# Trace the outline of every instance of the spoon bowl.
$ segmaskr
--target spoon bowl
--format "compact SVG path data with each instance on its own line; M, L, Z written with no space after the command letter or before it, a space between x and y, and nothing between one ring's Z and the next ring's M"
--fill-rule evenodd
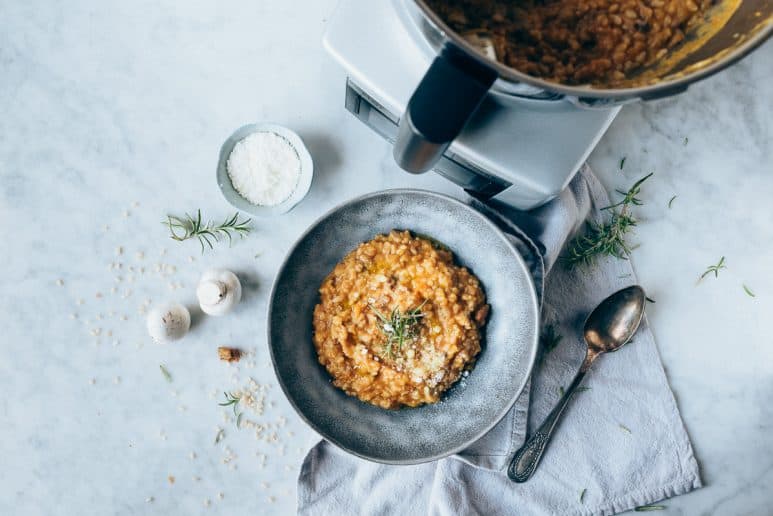
M585 362L589 362L588 367L597 356L606 352L614 352L629 342L639 326L643 316L646 297L644 290L639 285L633 285L614 293L599 304L588 317L584 326L584 337L588 345L588 350Z

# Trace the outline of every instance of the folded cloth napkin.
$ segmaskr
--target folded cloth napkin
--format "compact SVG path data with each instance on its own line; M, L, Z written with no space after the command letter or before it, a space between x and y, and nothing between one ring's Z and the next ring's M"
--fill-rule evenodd
M629 262L612 258L599 260L592 266L573 269L553 265L568 239L588 217L601 220L599 208L610 204L604 189L586 165L559 198L532 212L521 212L496 203L472 203L501 226L522 253L534 277L542 307L543 330L549 327L558 342L550 351L543 338L541 357L526 388L506 417L485 436L459 454L439 461L411 466L391 466L372 463L347 454L325 441L318 442L307 454L298 479L298 512L303 515L472 514L566 515L613 514L684 493L701 486L698 465L671 392L651 332L645 320L631 343L615 353L603 356L588 373L583 385L588 388L573 397L534 476L524 484L511 483L505 472L510 458L525 440L527 428L535 429L557 402L564 386L568 385L585 357L582 330L585 317L604 297L637 281Z

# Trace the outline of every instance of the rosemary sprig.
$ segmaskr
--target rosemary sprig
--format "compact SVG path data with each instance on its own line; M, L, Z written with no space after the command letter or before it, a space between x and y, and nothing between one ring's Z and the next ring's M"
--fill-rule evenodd
M164 224L168 225L172 240L183 241L194 238L198 239L202 254L205 250L205 244L212 250L214 242L218 242L223 238L227 238L230 246L234 234L243 237L251 231L251 218L239 220L239 214L235 213L220 224L216 224L211 221L203 222L201 214L201 210L197 210L197 215L193 217L186 213L184 218L168 215Z
M725 258L726 257L722 256L717 264L711 265L701 274L699 278L699 282L712 273L714 274L715 278L718 277L719 272L723 269L727 268L725 264Z
M626 259L633 249L626 240L627 235L637 224L637 220L630 213L630 207L644 204L638 196L641 191L641 185L654 174L650 173L637 181L627 192L617 190L624 198L617 203L601 209L610 210L611 214L609 221L605 223L587 222L585 233L576 237L570 244L563 261L571 268L580 265L588 265L600 256L611 256L621 259Z
M635 182L633 186L626 192L617 189L616 192L624 196L622 200L615 204L602 208L602 210L609 210L620 206L641 205L644 203L636 196L640 194L642 184L655 173L651 173Z
M167 381L171 383L173 380L171 373L168 370L163 364L160 364L159 367L164 377Z
M404 313L397 306L393 309L388 317L383 314L372 305L369 306L379 320L379 327L382 332L387 338L385 349L386 355L393 358L393 348L396 344L398 351L402 349L402 347L406 340L416 337L418 323L425 315L420 311L427 302L426 300L417 307Z
M237 416L237 408L239 401L240 403L241 398L232 393L224 392L225 401L218 404L221 406L232 406L233 410L235 416Z

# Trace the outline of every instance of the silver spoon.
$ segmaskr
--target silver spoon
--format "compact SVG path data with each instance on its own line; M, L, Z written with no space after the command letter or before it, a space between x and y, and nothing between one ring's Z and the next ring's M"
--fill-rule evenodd
M643 315L646 298L644 290L638 284L621 290L606 298L588 317L584 326L584 337L588 346L586 356L576 376L556 406L537 430L515 454L508 468L508 478L519 483L527 481L533 474L551 437L556 424L574 392L595 360L604 353L618 350L629 341L639 327Z

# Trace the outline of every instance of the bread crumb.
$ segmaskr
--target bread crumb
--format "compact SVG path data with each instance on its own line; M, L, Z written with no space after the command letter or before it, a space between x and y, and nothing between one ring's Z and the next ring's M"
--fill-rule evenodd
M218 347L218 353L220 360L231 362L238 362L241 357L241 351L236 348L222 347Z

